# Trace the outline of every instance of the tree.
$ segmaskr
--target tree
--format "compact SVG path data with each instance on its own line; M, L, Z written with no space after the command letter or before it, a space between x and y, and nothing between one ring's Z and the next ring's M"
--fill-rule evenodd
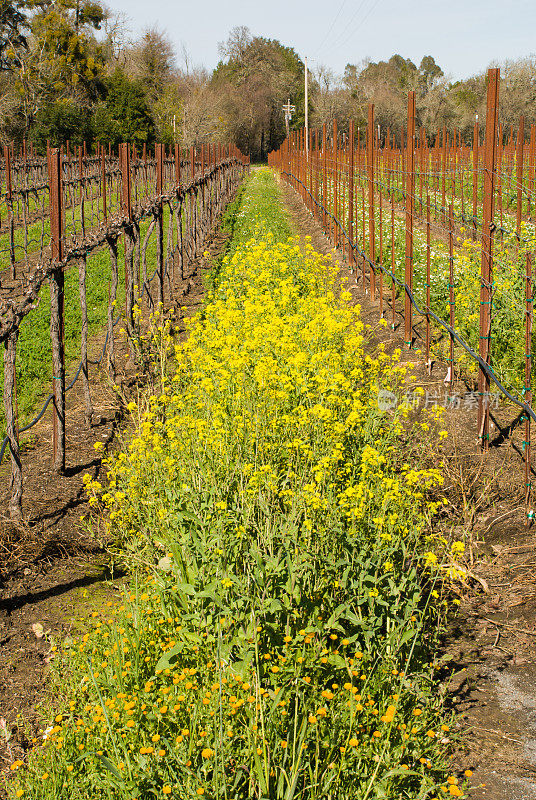
M92 136L90 120L86 109L79 104L72 98L64 98L43 105L37 112L31 132L31 138L38 150L45 151L48 139L52 146L61 146L67 139L74 145L80 145L85 140L90 141Z
M321 65L315 73L311 89L311 95L313 103L313 112L311 116L311 122L313 126L320 127L325 123L329 131L336 119L341 126L346 126L348 118L352 113L351 104L355 91L354 72L357 68L352 65L347 65L344 76L342 80L326 67Z
M220 55L229 62L242 63L246 60L250 46L251 46L253 39L250 29L245 26L236 26L230 31L227 41L219 43L218 48Z
M5 71L11 71L17 62L17 52L27 47L27 41L25 33L28 29L28 22L25 12L26 2L23 0L15 0L13 3L8 0L0 0L0 70Z
M144 89L140 82L129 78L120 68L116 68L113 74L105 79L104 83L106 96L105 100L96 105L92 120L92 129L94 138L101 141L111 141L115 146L123 141L149 144L155 141L155 125L147 101Z
M127 54L125 67L130 75L137 80L142 82L145 87L149 100L154 103L160 96L165 87L173 80L175 68L175 54L172 44L166 36L155 28L150 28L145 31L139 41L135 43Z
M443 70L438 66L432 56L429 55L422 58L419 68L420 82L424 94L431 90L438 79L444 76Z
M101 49L93 34L94 30L99 29L106 15L103 6L90 0L27 0L35 9L30 21L31 34L28 38L28 47L14 74L14 86L20 97L20 111L26 131L36 122L47 127L55 117L60 123L64 118L68 100L84 108L89 117L91 104L98 99L102 91L102 80L104 76L104 64ZM49 116L45 108L62 101ZM61 122L57 135L64 129ZM50 138L58 138L53 134Z
M220 45L220 51L227 59L219 63L212 76L211 85L220 97L224 122L229 135L243 151L249 153L254 160L264 160L269 151L278 147L286 136L282 105L289 98L296 107L293 128L304 124L304 64L293 49L282 45L279 41L252 36L247 28L241 27L232 30L226 43Z

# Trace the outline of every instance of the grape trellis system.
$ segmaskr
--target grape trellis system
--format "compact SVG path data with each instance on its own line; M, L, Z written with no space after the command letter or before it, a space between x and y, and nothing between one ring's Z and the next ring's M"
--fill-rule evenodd
M472 386L477 418L477 434L484 451L490 447L490 388L519 408L513 427L524 424L525 491L528 523L532 518L530 507L531 472L531 425L536 419L532 406L533 380L533 273L536 203L536 125L531 125L528 142L522 117L517 133L504 131L498 120L499 69L488 70L488 90L484 140L481 144L477 118L471 143L463 143L459 132L438 131L434 144L428 142L424 130L416 131L415 92L409 92L407 126L398 145L390 130L383 132L375 125L373 104L368 107L368 124L362 145L360 132L350 120L343 136L337 128L309 131L308 143L304 129L296 132L269 156L269 162L299 194L315 219L319 221L335 246L344 251L358 283L378 304L381 317L389 318L394 329L399 318L407 348L421 345L430 371L437 356L447 362L446 386L451 388L456 374Z
M110 148L99 147L97 156L88 157L83 146L73 158L68 147L48 150L46 159L38 159L24 149L20 159L15 161L13 148L5 146L0 178L0 339L4 344L4 398L6 433L0 456L9 448L11 459L11 494L8 509L13 520L22 518L23 473L18 435L32 427L52 401L54 470L61 472L65 469L66 433L66 390L82 377L86 420L91 425L92 410L88 362L88 316L86 284L92 254L100 250L109 251L109 286L106 340L101 359L106 355L109 372L115 377L114 328L121 316L130 341L136 332L135 305L145 302L150 310L164 304L165 286L170 293L176 278L184 278L185 266L194 260L243 177L249 162L233 145L208 144L182 152L178 145L167 154L164 145L156 144L154 157L148 158L146 147L140 154L128 144L122 144L117 158ZM52 350L52 390L37 418L19 430L17 410L17 344L21 325L39 304L45 285L50 284L50 331ZM81 318L79 366L70 385L66 388L65 347L65 272L77 264ZM124 252L124 314L115 318L119 280L119 240ZM148 276L147 249L152 236L155 240L156 260L154 274Z

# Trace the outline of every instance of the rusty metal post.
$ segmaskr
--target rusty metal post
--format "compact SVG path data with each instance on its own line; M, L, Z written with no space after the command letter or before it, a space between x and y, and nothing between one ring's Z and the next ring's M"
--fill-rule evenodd
M447 160L447 135L446 126L443 127L442 144L442 170L441 193L441 204L443 220L446 221L447 214L446 203L446 182Z
M521 229L522 207L523 176L524 156L524 116L521 116L518 130L516 150L516 174L517 190L516 225L516 232L519 239Z
M368 118L366 148L368 188L368 256L370 263L370 285L371 299L375 301L376 283L376 278L374 266L375 262L375 227L374 204L374 105L369 103L368 110Z
M104 222L108 221L107 220L107 196L106 173L106 160L105 149L102 145L100 149L101 165L101 192L102 196L103 216Z
M338 227L336 223L338 218L338 136L337 121L334 119L333 126L333 205L333 243L336 248L338 245Z
M498 103L499 87L499 68L490 68L487 75L487 109L483 169L483 199L481 265L480 311L480 326L479 355L485 364L490 364L491 309L492 297L494 212L494 203L496 168ZM481 367L479 371L478 387L479 391L478 416L478 434L484 450L489 448L489 390L490 382L487 372Z
M327 188L328 184L327 175L327 132L326 125L324 122L323 127L322 136L323 164L323 183L322 196L323 212L322 216L324 232L327 232L327 216L326 212L327 208Z
M454 282L454 209L453 204L449 204L448 227L449 225L449 325L453 330L455 325L455 305ZM451 388L453 383L454 363L454 338L453 334L449 332L449 348L448 369L446 381Z
M5 172L6 186L6 198L8 209L9 245L9 252L11 276L12 280L16 280L15 251L15 229L13 205L12 184L11 157L10 148L4 145Z
M380 186L379 195L379 264L383 266L383 198ZM379 293L380 317L383 318L384 292L383 270L380 267L379 274Z
M158 207L155 215L157 231L157 246L156 250L157 260L158 290L158 301L163 307L164 301L164 244L163 221L163 209L162 202L158 199ZM156 144L156 192L157 198L161 198L163 192L164 170L164 144ZM204 159L204 150L203 152L203 161Z
M349 232L348 255L351 271L355 262L353 246L354 244L354 121L350 119L349 128L349 154L348 165L349 169L348 192L349 201L348 204L348 226Z
M533 307L532 274L532 254L527 253L526 262L526 299L525 322L525 376L524 401L530 406L532 402L531 380L532 376L532 355L531 351L532 345ZM531 496L531 418L525 414L524 458L525 462L525 493L526 525L530 526L532 519L532 513L529 507Z
M132 218L131 195L130 153L129 145L123 142L120 146L119 158L120 156L120 169L122 177L122 196L121 194L122 213L127 219L129 222Z
M500 220L501 238L503 234L503 171L504 167L503 162L503 155L504 157L503 147L502 124L499 127L500 131L496 159L498 165L497 172L497 195ZM506 169L509 169L508 151L506 151Z
M413 219L414 197L414 147L415 125L415 92L411 90L408 94L408 115L407 138L406 169L406 231L405 264L405 343L409 348L412 344L412 305L409 294L413 289Z
M134 277L133 262L134 240L132 229L132 209L131 196L132 190L131 181L130 148L128 143L121 143L119 153L122 182L121 210L128 223L126 230L124 253L125 273L125 305L126 327L129 338L129 346L132 357L134 352L131 340L134 327L133 315L134 297Z
M391 270L393 277L395 274L395 200L394 187L391 193ZM396 317L396 286L394 277L391 278L391 293L392 315L392 319L391 326L393 330L395 329Z
M176 187L180 187L181 177L181 169L180 160L181 156L179 144L175 144L174 160L175 166L175 183Z
M429 371L431 374L430 341L430 307L431 275L431 231L430 208L430 197L427 193L426 210L426 337L425 341L426 359L426 363Z
M535 189L534 174L536 163L536 124L531 124L529 155L529 171L528 194L528 215L530 216ZM535 209L536 207L536 201L535 203Z
M50 278L51 312L50 324L52 345L53 373L53 464L56 471L62 473L65 468L65 373L64 340L64 274L61 264L63 257L63 192L60 153L59 149L52 149L49 155L49 173L51 252L52 262L60 265L55 269Z

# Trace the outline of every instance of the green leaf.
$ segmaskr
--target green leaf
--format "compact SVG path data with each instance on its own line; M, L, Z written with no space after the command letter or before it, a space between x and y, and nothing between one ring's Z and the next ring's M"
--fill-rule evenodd
M110 772L117 778L121 781L123 780L123 777L119 771L112 763L108 758L102 755L96 754L98 759L99 759L106 769Z
M194 588L191 584L187 583L179 583L181 584L177 584L177 589L181 592L190 596L194 596L196 593Z
M174 647L164 653L161 657L157 663L155 668L155 672L162 671L169 668L176 659L177 657L182 651L186 643L181 641L174 645Z

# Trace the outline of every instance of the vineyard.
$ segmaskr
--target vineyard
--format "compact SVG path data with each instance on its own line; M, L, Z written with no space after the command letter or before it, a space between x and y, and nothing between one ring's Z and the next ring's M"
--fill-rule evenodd
M532 324L536 154L536 125L531 126L530 141L526 144L523 118L516 135L512 129L506 142L498 117L498 70L488 71L488 108L484 146L480 142L478 121L475 125L472 147L461 142L455 132L451 139L444 128L430 147L423 131L415 132L415 95L409 94L407 131L398 147L389 131L382 133L374 124L374 106L370 106L364 148L351 120L348 134L341 137L335 124L330 138L326 130L310 132L308 142L300 131L294 134L279 151L271 154L271 162L297 191L335 244L347 252L350 263L356 266L362 291L378 302L379 315L390 321L393 328L402 325L406 346L422 350L427 365L440 360L448 365L446 384L451 390L456 376L466 380L477 415L477 434L486 450L489 445L492 392L517 405L517 424L525 423L524 441L527 490L530 482L530 421L536 421L531 405L534 386Z
M470 797L476 787L458 757L466 744L462 719L449 700L447 630L461 599L490 589L476 573L473 519L485 506L467 495L481 491L476 482L454 494L445 409L438 404L382 403L382 398L422 397L415 352L453 403L460 385L472 414L480 480L493 446L494 401L508 416L511 439L522 430L520 509L531 523L532 359L532 280L536 209L536 125L505 134L498 121L498 70L489 70L484 142L476 123L471 145L441 130L433 143L415 129L415 94L408 93L408 126L400 141L376 126L371 104L364 142L351 119L346 130L296 130L269 158L269 166L250 170L249 160L232 145L146 150L122 143L117 154L100 145L92 156L82 147L49 149L45 159L6 146L0 178L0 336L4 344L4 454L10 454L9 513L13 527L25 525L22 441L36 423L51 416L50 470L66 472L66 393L80 380L87 430L95 423L91 381L107 377L126 416L118 441L94 443L98 466L83 476L87 525L124 581L62 640L33 624L34 636L47 641L50 672L40 725L13 759L7 721L0 717L0 733L12 758L3 787L7 798L70 800L170 798L220 800L433 800ZM295 195L330 243L323 254L298 234L283 192ZM191 318L182 309L191 265L202 256L209 265L201 302ZM130 396L116 384L123 360L131 364ZM224 245L212 256L205 250L224 219ZM371 308L378 318L372 326L363 319ZM389 341L377 334L390 326Z
M17 520L22 516L23 473L20 455L19 434L31 429L52 402L54 468L61 473L65 467L65 395L80 376L84 384L86 424L91 425L92 410L88 363L88 334L106 326L106 341L98 362L105 360L112 379L115 375L115 328L121 322L129 339L132 359L141 344L140 314L163 307L177 281L184 278L185 265L195 259L243 174L245 159L232 148L219 145L190 151L186 160L178 148L167 158L162 145L156 147L156 158L139 157L125 144L115 160L101 148L99 158L85 158L81 147L76 161L58 150L50 151L45 161L24 161L13 167L9 149L5 147L3 228L0 232L0 253L8 265L0 275L1 337L6 347L3 369L6 437L2 445L0 461L8 444L12 463L10 515ZM51 375L53 387L36 419L29 421ZM66 387L66 362L73 365L74 377ZM118 303L124 301L124 314L118 313ZM148 273L148 260L157 267Z
M391 356L364 360L362 326L346 291L335 299L336 266L309 246L291 238L272 175L264 170L249 181L241 202L232 247L222 261L202 315L191 322L187 343L175 347L166 325L159 331L162 359L174 361L155 394L131 409L136 431L127 449L107 460L108 486L88 478L86 486L94 508L106 508L110 536L120 558L136 578L120 602L95 614L92 629L57 658L66 705L46 730L44 746L34 752L29 769L21 765L14 791L19 797L329 797L434 797L443 785L452 797L464 795L457 777L448 772L449 721L434 690L433 648L443 614L442 584L446 569L454 575L461 542L454 543L440 569L426 532L440 501L432 497L443 481L438 469L399 464L393 446L404 431L404 414L387 430L375 401L378 384L390 390L399 386L405 369ZM417 427L412 435L415 458L421 447Z

